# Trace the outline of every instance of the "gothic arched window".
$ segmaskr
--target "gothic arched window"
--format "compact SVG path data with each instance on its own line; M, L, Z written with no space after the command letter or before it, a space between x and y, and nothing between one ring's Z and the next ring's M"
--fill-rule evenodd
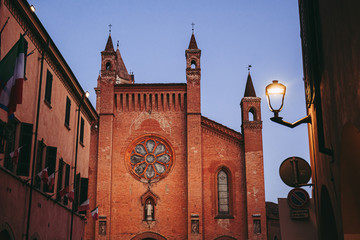
M223 169L222 169L218 172L217 176L218 192L218 213L219 215L228 214L230 213L230 202L229 195L230 197L229 190L229 177L227 172Z

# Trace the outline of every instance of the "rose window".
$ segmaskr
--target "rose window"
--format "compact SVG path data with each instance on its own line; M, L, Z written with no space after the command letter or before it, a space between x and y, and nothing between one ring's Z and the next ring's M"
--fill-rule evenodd
M128 152L127 161L129 169L133 176L142 181L146 182L159 180L167 175L171 169L173 162L173 157L172 150L169 144L164 140L158 137L152 136L146 136L134 142L130 147Z

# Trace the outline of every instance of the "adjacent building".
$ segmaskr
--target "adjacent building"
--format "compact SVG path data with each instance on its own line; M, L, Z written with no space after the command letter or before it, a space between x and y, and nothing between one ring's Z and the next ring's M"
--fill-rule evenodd
M313 193L318 226L318 234L320 239L360 239L360 191L358 186L360 182L360 176L358 172L360 168L360 62L360 17L359 13L360 2L356 1L314 0L315 1L299 0L300 17L304 72L304 78L307 103L307 110L311 117L312 122L308 127L309 135L311 164L313 172L312 179L314 184Z
M189 45L185 51L186 69L186 83L150 84L135 84L133 75L128 73L118 48L114 49L111 35L109 35L105 48L101 53L101 72L97 81L97 102L96 107L99 118L98 128L92 130L89 178L89 197L94 200L90 208L99 207L99 221L88 219L86 239L223 239L267 239L264 182L261 111L260 107L261 99L256 96L250 73L247 77L245 94L241 100L242 120L242 133L238 132L209 119L202 115L200 99L201 73L201 51L198 47L193 33Z
M69 239L72 230L74 240L84 238L85 219L77 212L72 214L72 204L76 206L87 199L88 175L90 148L90 131L92 124L98 120L98 116L95 110L87 99L81 86L49 35L30 7L26 0L0 0L0 19L1 33L0 60L2 60L19 39L20 35L24 35L26 52L25 63L26 67L22 95L22 103L17 105L13 118L9 119L6 111L0 108L0 180L0 239ZM54 176L54 185L45 183L38 175L43 169L47 169L48 177ZM67 187L75 192L75 198L73 202L59 192ZM1 89L3 92L4 86L2 81Z

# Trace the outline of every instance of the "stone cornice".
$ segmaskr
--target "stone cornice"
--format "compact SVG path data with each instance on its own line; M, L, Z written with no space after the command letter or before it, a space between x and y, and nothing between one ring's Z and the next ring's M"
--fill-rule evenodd
M233 141L237 143L241 143L243 141L243 137L241 133L235 131L214 121L202 116L201 121L202 128L214 133L223 138L228 140Z

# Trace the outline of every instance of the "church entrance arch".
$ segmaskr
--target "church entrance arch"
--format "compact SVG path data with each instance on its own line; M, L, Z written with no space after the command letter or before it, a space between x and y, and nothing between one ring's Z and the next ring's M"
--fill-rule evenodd
M159 234L154 232L145 232L141 233L132 238L131 240L167 240L166 238Z

